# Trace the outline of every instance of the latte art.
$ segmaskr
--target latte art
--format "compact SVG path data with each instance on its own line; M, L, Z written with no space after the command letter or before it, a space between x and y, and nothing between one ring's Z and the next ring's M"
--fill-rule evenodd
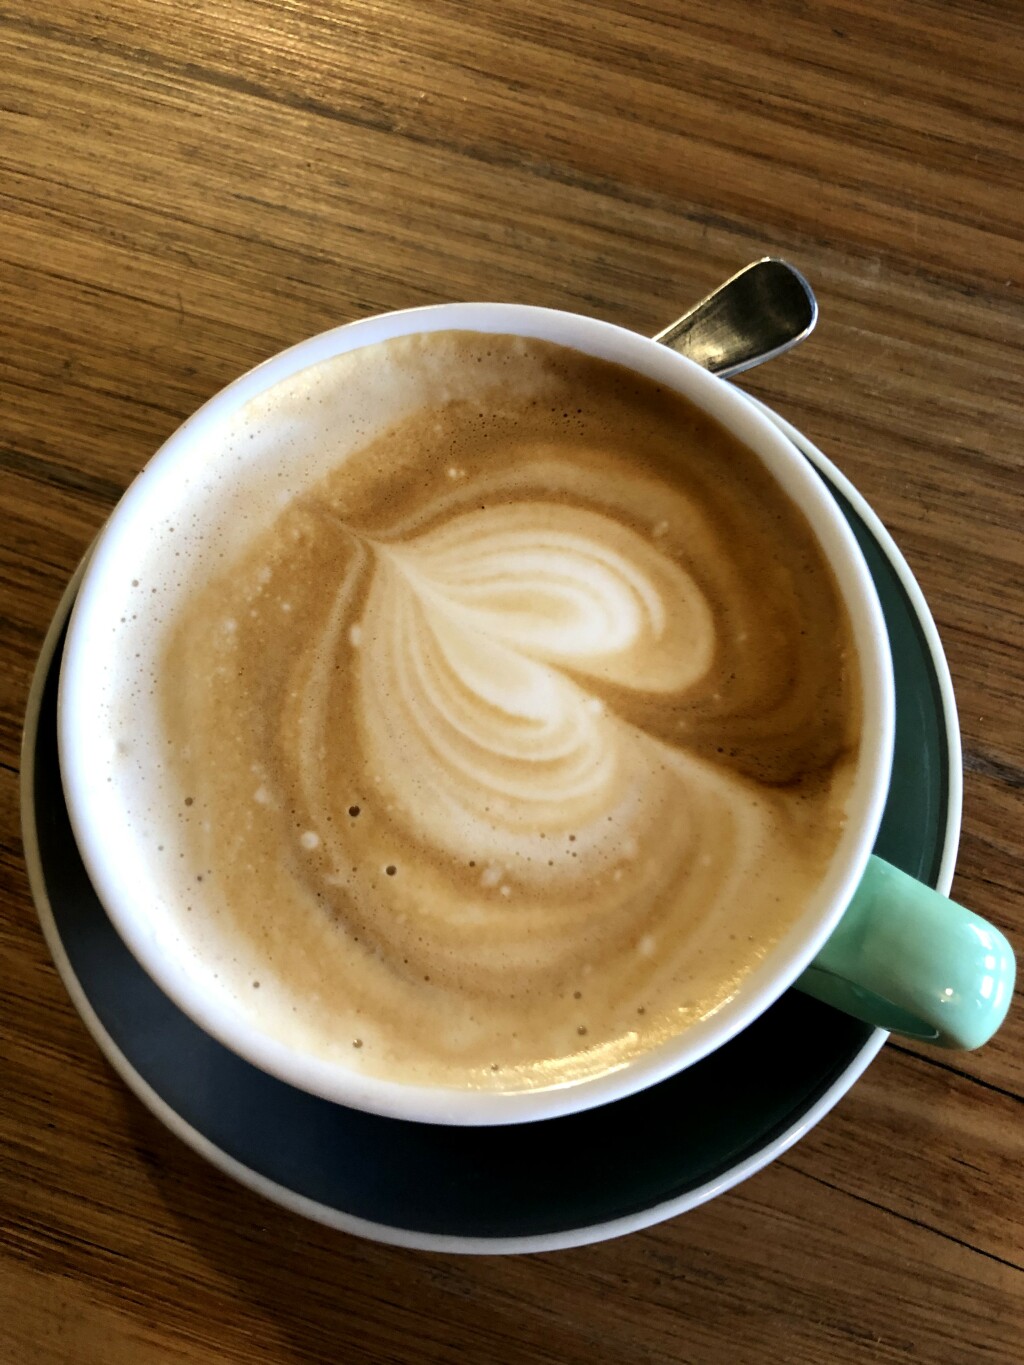
M406 545L376 547L372 582L358 633L366 641L357 664L359 715L372 763L400 770L404 779L434 786L439 803L429 823L439 846L461 840L468 821L476 848L498 856L514 832L586 825L615 805L633 752L647 737L609 711L599 691L602 683L662 694L681 691L707 671L714 647L714 626L709 606L686 573L632 531L599 514L553 503L523 502L464 514ZM336 641L324 653L335 656Z
M613 366L538 341L454 334L391 343L302 375L271 401L297 418L289 449L296 460L316 448L323 473L265 510L217 570L206 566L168 622L158 675L170 790L184 927L216 958L223 987L269 1031L373 1075L421 1083L515 1090L608 1072L719 1008L801 912L838 842L857 737L858 702L846 662L850 632L830 571L805 522L748 450L678 396ZM361 434L361 383L383 365L408 376L417 401L388 429Z

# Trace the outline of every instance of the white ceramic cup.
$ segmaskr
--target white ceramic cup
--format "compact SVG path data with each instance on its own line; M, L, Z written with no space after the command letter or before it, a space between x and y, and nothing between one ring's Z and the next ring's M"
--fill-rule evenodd
M289 1083L343 1104L406 1119L440 1123L493 1124L540 1119L582 1110L635 1092L689 1066L721 1046L767 1009L802 973L833 933L864 873L886 801L894 732L894 687L886 627L873 582L848 524L817 472L774 426L728 384L655 341L592 318L532 307L501 304L450 304L389 314L352 323L302 342L247 373L210 400L165 443L130 487L96 543L75 607L63 656L59 703L59 739L62 776L74 833L91 880L116 929L159 987L201 1027L252 1063ZM342 1064L305 1054L262 1031L241 1013L196 963L162 902L159 872L143 841L134 835L117 784L99 780L116 737L105 720L104 696L119 661L104 643L113 638L124 587L155 528L202 477L223 425L240 406L280 381L335 355L400 336L449 329L540 337L626 366L685 395L753 449L811 523L836 577L852 623L863 704L863 740L848 804L849 818L830 866L798 922L753 970L729 1003L659 1048L604 1076L528 1092L498 1093L413 1086L359 1076Z

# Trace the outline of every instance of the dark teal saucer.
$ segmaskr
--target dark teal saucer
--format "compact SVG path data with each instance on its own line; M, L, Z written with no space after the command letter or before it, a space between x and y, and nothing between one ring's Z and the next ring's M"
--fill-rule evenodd
M600 1240L671 1217L730 1187L777 1156L821 1118L862 1073L887 1036L791 990L738 1037L699 1064L643 1093L575 1116L506 1128L450 1128L404 1122L350 1110L306 1094L262 1073L204 1034L160 992L119 939L91 887L75 846L62 793L56 741L57 687L64 633L76 583L71 583L39 661L26 723L22 770L24 843L33 890L45 936L73 1002L113 1067L160 1120L219 1167L285 1206L339 1228L385 1241L440 1250L487 1252L540 1250ZM959 829L960 783L959 737L946 664L927 607L900 553L856 490L803 437L774 419L817 467L847 516L874 576L889 627L896 679L896 746L892 786L875 851L921 880L948 890Z

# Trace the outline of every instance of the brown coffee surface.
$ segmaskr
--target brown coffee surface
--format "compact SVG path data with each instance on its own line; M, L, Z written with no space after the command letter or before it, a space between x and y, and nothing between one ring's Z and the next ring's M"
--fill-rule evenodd
M805 519L750 450L687 400L628 370L541 341L452 331L382 344L315 367L248 405L212 456L252 492L265 471L249 525L239 491L176 529L177 605L162 621L157 669L164 845L182 927L217 964L220 987L272 1034L375 1076L425 1084L520 1090L602 1074L719 1009L804 910L838 845L857 751L860 715L849 625L832 573ZM246 441L268 442L278 458L245 466Z

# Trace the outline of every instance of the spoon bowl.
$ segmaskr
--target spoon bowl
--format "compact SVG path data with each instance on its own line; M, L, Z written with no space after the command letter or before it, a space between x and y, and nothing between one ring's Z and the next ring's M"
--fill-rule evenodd
M745 267L654 338L719 376L730 377L780 355L807 337L815 327L819 308L810 285L799 271L779 258L766 257Z

